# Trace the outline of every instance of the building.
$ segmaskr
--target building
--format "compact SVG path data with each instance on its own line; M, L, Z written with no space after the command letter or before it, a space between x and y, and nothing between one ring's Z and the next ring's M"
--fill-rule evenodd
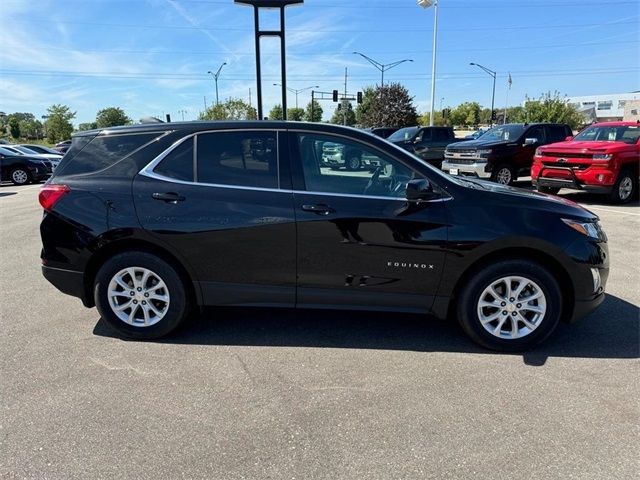
M625 107L623 121L635 121L640 122L640 100L631 100L626 102Z
M567 101L575 106L579 111L583 112L589 121L622 121L625 117L625 107L627 102L640 101L640 92L630 92L632 93L608 94L584 96L567 97Z

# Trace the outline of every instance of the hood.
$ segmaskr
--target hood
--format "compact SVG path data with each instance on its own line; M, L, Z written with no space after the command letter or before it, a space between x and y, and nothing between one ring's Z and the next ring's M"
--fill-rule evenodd
M627 144L623 142L601 141L564 141L550 144L540 147L541 151L578 152L582 153L612 151L631 149L635 148L635 144Z
M451 150L466 149L481 149L494 147L504 145L517 145L517 139L513 140L505 141L487 140L483 140L481 136L480 138L473 140L468 140L456 143L448 146L447 149Z
M464 180L476 185L468 187L477 190L482 190L494 197L494 200L504 205L510 203L510 198L514 201L517 199L519 205L537 209L551 211L555 213L579 219L592 220L598 219L597 215L575 202L559 197L542 193L535 191L498 184L490 181L474 179L468 180L465 178Z

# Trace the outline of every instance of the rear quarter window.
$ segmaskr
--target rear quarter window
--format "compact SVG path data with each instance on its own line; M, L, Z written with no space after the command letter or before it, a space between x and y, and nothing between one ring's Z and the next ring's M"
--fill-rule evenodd
M151 141L163 134L163 132L138 133L111 135L98 135L94 137L80 137L74 140L71 148L64 157L63 161L56 171L56 176L66 176L87 174L99 171L111 166L125 158Z

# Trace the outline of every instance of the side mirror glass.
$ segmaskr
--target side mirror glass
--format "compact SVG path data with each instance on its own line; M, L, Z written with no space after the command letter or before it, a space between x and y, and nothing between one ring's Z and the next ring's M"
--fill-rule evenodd
M406 188L406 199L410 201L428 200L434 198L436 195L430 182L426 179L413 179L408 182Z
M565 141L572 141L574 137L572 136L567 136L565 139Z
M540 143L539 142L537 138L526 138L524 142L524 145L536 145L534 144Z

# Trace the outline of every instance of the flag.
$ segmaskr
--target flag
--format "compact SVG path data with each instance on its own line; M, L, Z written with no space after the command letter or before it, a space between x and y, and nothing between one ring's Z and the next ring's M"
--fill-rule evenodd
M511 88L512 82L512 78L510 73L509 71L508 80L508 84L509 88Z

